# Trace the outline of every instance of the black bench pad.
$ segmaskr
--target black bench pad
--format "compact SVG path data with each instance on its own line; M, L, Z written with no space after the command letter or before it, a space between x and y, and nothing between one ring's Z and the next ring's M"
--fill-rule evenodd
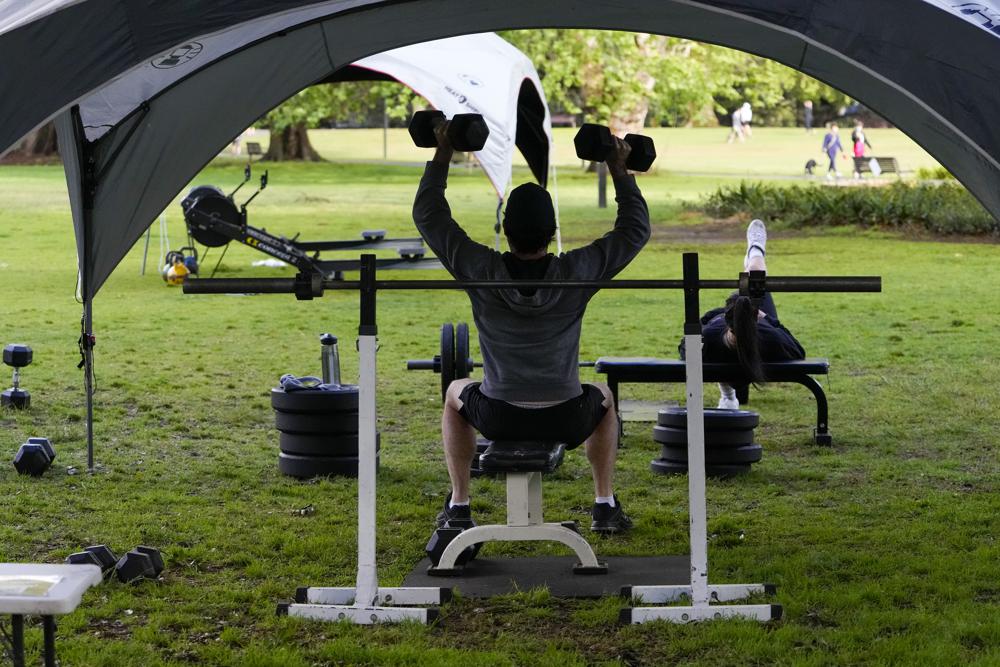
M599 357L595 364L595 371L615 376L619 382L675 382L684 381L686 377L685 362L680 360L645 357ZM829 360L820 358L793 361L764 363L763 368L767 379L773 381L793 380L805 375L824 375L829 373ZM746 381L745 374L739 364L731 363L703 363L703 379L708 382L733 381L733 382Z
M563 462L566 444L557 442L532 440L530 441L495 441L480 455L479 464L481 470L489 472L552 472Z
M618 384L629 383L686 382L685 362L681 360L646 357L599 357L595 363L595 371L607 375L607 381L614 398L615 408L619 408ZM824 389L812 375L829 375L829 360L822 358L812 358L803 360L763 363L766 380L770 382L794 382L807 387L815 397L817 413L814 441L818 444L831 445L832 441L828 425L828 405ZM703 363L702 368L704 382L723 382L737 385L737 397L741 404L748 401L748 379L740 366L734 363Z

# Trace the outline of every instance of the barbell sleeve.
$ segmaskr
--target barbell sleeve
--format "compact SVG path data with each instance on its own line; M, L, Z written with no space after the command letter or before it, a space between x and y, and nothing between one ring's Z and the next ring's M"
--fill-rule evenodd
M186 280L183 286L183 292L187 294L266 293L270 294L285 293L295 293L296 280L292 278L215 278L207 279Z
M436 370L436 366L434 360L407 360L407 370Z

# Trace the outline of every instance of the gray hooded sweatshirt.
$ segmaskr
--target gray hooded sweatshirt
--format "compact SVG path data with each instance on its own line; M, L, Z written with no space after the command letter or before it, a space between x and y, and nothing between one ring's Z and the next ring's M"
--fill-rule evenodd
M528 296L515 289L468 289L482 354L484 377L480 391L488 397L505 401L542 402L569 400L582 394L578 365L582 320L587 304L597 290L573 289L540 289ZM460 280L512 280L501 253L471 239L452 217L445 195L448 166L428 161L416 195L413 210L415 224L423 238L452 276ZM618 214L613 229L590 244L552 258L544 275L545 280L605 280L616 276L637 254L651 236L648 209L633 176L614 178Z

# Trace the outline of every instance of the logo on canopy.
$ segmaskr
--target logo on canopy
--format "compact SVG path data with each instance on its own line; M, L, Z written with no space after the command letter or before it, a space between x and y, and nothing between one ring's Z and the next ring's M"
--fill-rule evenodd
M159 69L170 69L186 63L198 56L203 50L202 44L195 42L191 42L175 48L170 52L151 61L152 66Z
M461 79L470 85L476 87L484 85L481 81L467 74L459 74L459 78Z

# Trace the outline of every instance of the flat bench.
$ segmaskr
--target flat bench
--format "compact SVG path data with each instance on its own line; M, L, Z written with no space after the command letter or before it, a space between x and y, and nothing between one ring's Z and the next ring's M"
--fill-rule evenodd
M872 173L870 165L870 160L875 160L879 166L880 174L894 173L901 177L897 160L893 157L853 157L854 163L854 171L859 174L866 173Z
M619 406L618 386L622 383L682 383L686 381L685 361L681 360L641 357L599 357L595 364L595 371L606 375L608 384L613 394L616 410ZM823 388L813 376L829 374L829 360L820 358L802 360L784 362L764 363L763 367L767 382L792 382L804 385L814 394L817 407L817 420L813 435L815 444L832 445L832 436L828 428L828 402ZM723 382L735 384L748 384L747 379L741 367L734 363L704 363L703 368L703 378L705 382ZM748 390L738 392L737 397L741 403L748 403Z

